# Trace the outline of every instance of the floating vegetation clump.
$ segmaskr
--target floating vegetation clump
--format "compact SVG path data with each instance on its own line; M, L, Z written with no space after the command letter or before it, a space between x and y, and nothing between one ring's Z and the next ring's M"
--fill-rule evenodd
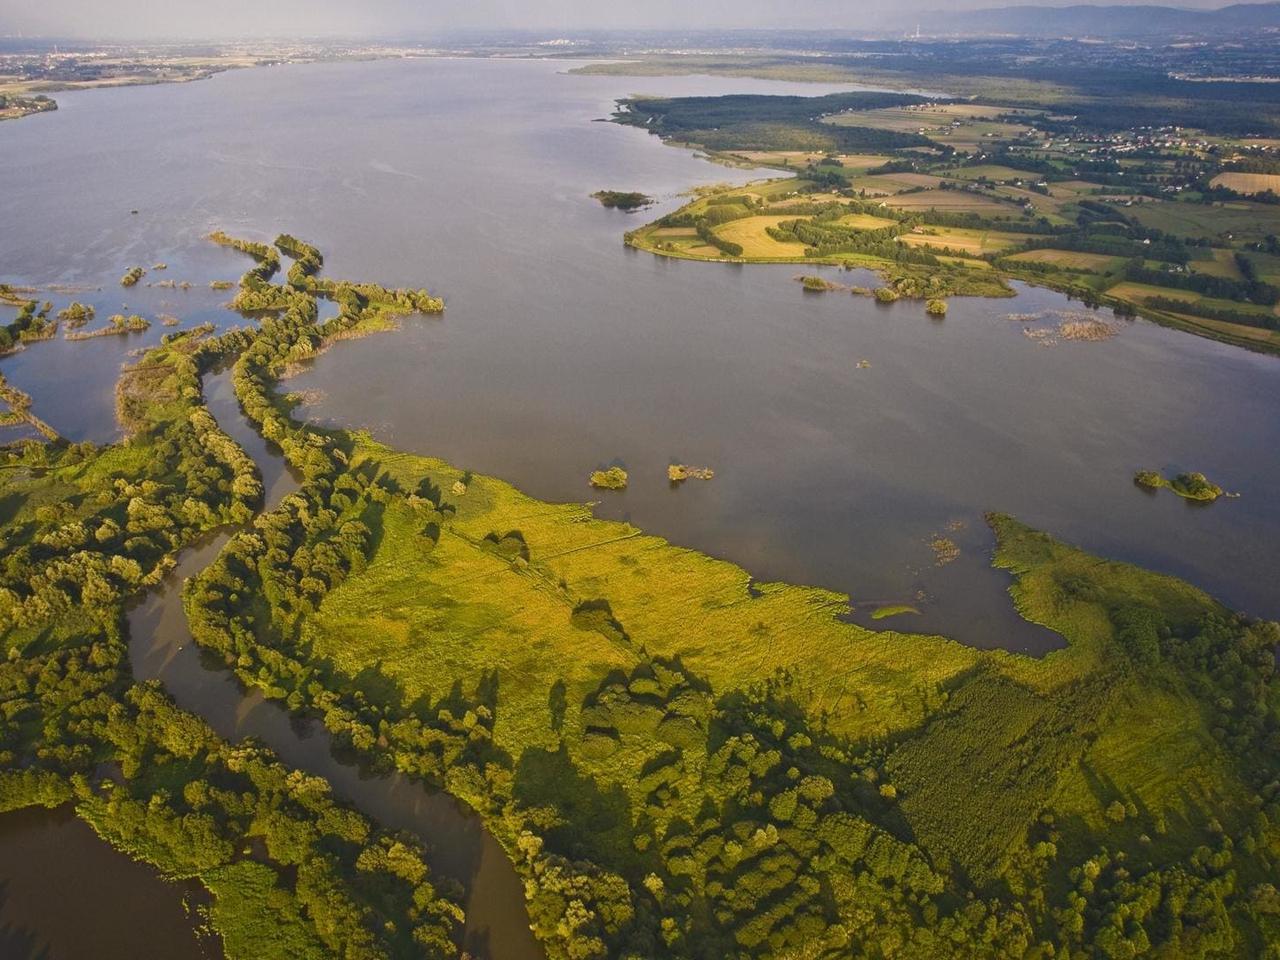
M1006 315L1005 319L1023 324L1023 334L1043 346L1053 346L1064 340L1078 342L1099 342L1112 339L1120 331L1116 325L1087 312L1063 310L1049 310L1037 313L1011 313Z
M957 543L948 537L938 535L932 538L929 543L937 566L944 566L959 558L961 552Z
M1059 326L1058 331L1062 339L1074 341L1097 342L1108 340L1115 336L1118 332L1115 326L1097 318L1064 320Z
M678 484L690 479L710 480L715 476L714 470L707 468L692 467L680 464L671 464L667 472L669 481L673 484Z

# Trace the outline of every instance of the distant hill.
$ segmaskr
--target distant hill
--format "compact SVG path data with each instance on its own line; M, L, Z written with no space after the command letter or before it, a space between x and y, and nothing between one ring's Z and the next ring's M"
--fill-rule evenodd
M1013 6L966 11L941 11L923 14L902 23L903 28L912 29L917 21L925 34L1012 35L1035 37L1073 37L1086 36L1104 38L1221 34L1280 28L1280 2L1250 4L1235 4L1215 10L1200 10L1158 5L1124 6L1077 5L1061 7L1035 6Z

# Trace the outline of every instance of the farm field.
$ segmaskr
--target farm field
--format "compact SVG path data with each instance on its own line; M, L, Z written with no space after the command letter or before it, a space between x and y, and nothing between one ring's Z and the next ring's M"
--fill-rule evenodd
M900 238L902 242L915 246L943 247L975 255L998 253L1026 239L1019 235L986 230L969 229L956 227L930 227L918 227Z
M887 108L832 115L824 121L833 125L865 127L901 133L920 133L963 153L972 153L994 141L1014 140L1029 132L1030 127L1022 123L1002 121L998 118L1010 112L1004 108L962 103L952 104L930 104L897 108Z
M863 213L848 214L839 218L837 222L843 225L855 227L865 230L873 230L892 226L898 221Z
M931 209L949 212L968 212L1007 217L1016 214L1019 209L1012 204L1006 203L966 191L956 190L927 190L920 192L893 196L886 202L897 208L910 211Z
M1045 263L1069 269L1100 273L1105 273L1115 268L1123 262L1123 258L1091 253L1049 249L1039 249L1015 254L1007 259L1012 262Z
M779 223L794 218L784 215L767 215L751 217L741 220L733 221L716 228L715 232L721 239L742 245L743 255L749 258L802 257L804 253L803 243L781 242L768 235L767 228L774 227Z
M1254 194L1268 192L1280 194L1280 174L1273 174L1253 173L1229 171L1218 175L1210 182L1215 186L1223 186L1242 194Z
M1197 251L1189 265L1191 270L1195 272L1237 281L1243 279L1239 267L1236 262L1234 250L1225 248L1213 248Z
M869 195L887 196L922 187L929 189L938 187L944 179L933 174L909 173L877 174L850 178L850 186L856 190L866 190Z
M1247 241L1255 242L1268 236L1280 233L1280 206L1246 202L1223 204L1201 204L1173 201L1136 204L1125 210L1146 226L1167 232L1199 239Z

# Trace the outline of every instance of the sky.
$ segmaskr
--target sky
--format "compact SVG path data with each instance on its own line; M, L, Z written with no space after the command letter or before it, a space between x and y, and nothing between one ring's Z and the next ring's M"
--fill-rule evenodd
M0 0L0 36L33 35L96 38L296 36L387 36L426 37L463 29L527 29L550 32L595 29L801 28L865 29L914 11L1014 5L1019 0ZM1208 8L1223 5L1219 0L1146 0L1178 6ZM1037 0L1059 6L1072 0Z

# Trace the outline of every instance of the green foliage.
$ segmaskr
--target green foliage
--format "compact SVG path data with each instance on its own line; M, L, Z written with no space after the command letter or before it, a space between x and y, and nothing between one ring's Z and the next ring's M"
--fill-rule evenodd
M650 205L654 202L652 198L640 192L624 192L608 190L593 192L592 197L600 202L602 206L612 209L620 209L628 212L640 209Z
M918 146L939 146L923 136L852 126L835 126L819 122L822 116L925 102L923 98L906 94L855 92L816 97L749 95L663 99L636 98L619 102L620 111L614 116L619 122L640 126L666 139L699 144L712 150L831 150L851 152Z
M336 282L294 269L284 285L252 272L246 285L282 304L254 330L172 338L125 374L118 397L133 437L105 451L41 450L50 466L0 478L23 504L5 526L0 599L9 659L0 666L0 803L74 803L102 835L174 876L198 876L216 895L212 916L231 956L448 956L459 909L433 886L419 848L334 802L323 783L290 771L255 746L227 744L152 687L130 681L119 627L121 604L164 571L175 549L214 525L250 517L261 491L253 470L199 402L199 371L235 354L234 384L244 411L304 477L300 490L237 534L183 595L194 638L267 696L313 716L368 765L445 786L479 811L523 874L531 924L552 957L952 957L1249 955L1276 932L1272 855L1280 846L1280 699L1274 685L1280 627L1233 614L1183 582L1096 559L1000 516L991 519L1020 611L1062 633L1068 646L1041 660L969 650L937 638L874 632L838 620L848 598L773 583L748 590L745 572L567 506L534 502L501 483L292 420L275 384L288 368L341 336L382 326L389 312L441 306L427 294ZM939 297L928 275L902 270L884 289L893 296ZM320 259L290 237L277 243L297 263ZM317 296L339 303L339 317L319 323Z
M199 719L176 708L157 685L132 681L121 631L124 604L168 573L176 551L218 525L249 520L261 500L261 483L253 462L217 425L200 398L200 375L215 363L250 349L262 335L241 330L211 339L209 327L169 336L124 372L117 390L118 412L130 435L122 444L97 450L87 444L41 448L42 470L5 471L0 491L20 504L0 529L0 627L7 656L0 673L0 809L69 803L108 841L172 877L196 877L216 895L211 915L229 956L445 957L456 953L451 938L462 912L432 886L420 847L404 838L389 836L331 798L327 783L289 770L261 748L224 743ZM344 543L357 556L363 548L358 527L338 529L329 547L312 550L295 584L304 595L315 577L330 576ZM281 321L276 332L299 329ZM276 357L271 347L255 356Z
M628 476L627 471L620 467L615 466L602 470L593 471L589 480L591 486L599 489L620 490L625 489L628 484Z

